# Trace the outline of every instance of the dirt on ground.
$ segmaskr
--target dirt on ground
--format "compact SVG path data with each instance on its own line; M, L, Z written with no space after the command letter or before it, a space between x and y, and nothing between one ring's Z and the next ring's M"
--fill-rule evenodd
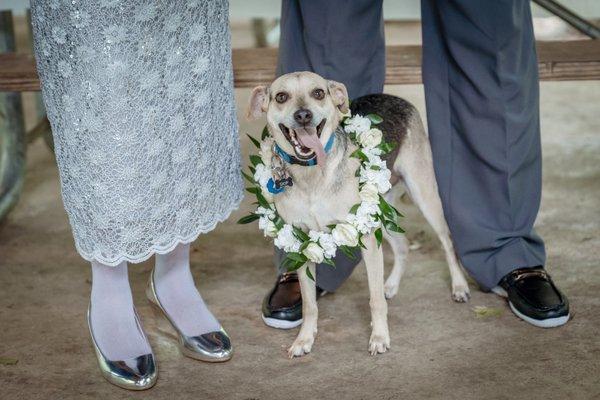
M155 313L142 293L153 261L129 267L136 305L159 363L160 378L154 389L141 393L126 392L105 382L99 373L85 321L91 282L90 266L74 250L70 228L61 202L58 176L53 156L40 139L28 148L26 185L19 204L0 228L0 399L29 399L338 399L600 399L600 276L598 266L600 242L600 136L599 126L600 82L573 83L543 83L542 88L542 119L544 162L544 190L537 228L546 241L549 271L570 299L573 319L564 327L545 331L522 322L511 313L502 298L479 291L471 281L472 300L466 304L457 304L450 299L449 275L439 243L413 205L406 203L399 205L406 215L403 224L417 250L411 252L398 295L388 302L392 347L388 353L372 357L367 352L370 323L366 275L362 264L338 292L320 299L319 333L311 355L298 359L288 360L286 350L298 332L266 328L259 315L262 298L275 280L271 246L254 225L240 226L234 222L251 209L248 198L226 223L193 243L192 270L201 293L234 340L235 358L224 364L207 364L182 357L177 347L175 333L163 317ZM387 87L387 91L407 98L424 111L422 86ZM241 122L241 144L247 152L250 141L242 134L259 132L262 124ZM241 110L249 91L236 91ZM391 255L386 247L386 269L391 267ZM482 316L476 307L488 307Z

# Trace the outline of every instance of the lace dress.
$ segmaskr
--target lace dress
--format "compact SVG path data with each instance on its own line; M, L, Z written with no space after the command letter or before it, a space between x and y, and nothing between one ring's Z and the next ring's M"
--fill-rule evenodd
M77 249L83 258L114 266L123 261L140 262L154 254L171 251L177 244L191 242L201 233L211 230L237 207L242 197L238 129L234 104L227 0L160 0L33 0L31 6L37 64L42 83L43 96L52 127L65 207L72 227Z

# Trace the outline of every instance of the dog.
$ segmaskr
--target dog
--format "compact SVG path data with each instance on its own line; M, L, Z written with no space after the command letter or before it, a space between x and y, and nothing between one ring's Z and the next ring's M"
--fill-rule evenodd
M254 120L266 114L268 130L279 147L299 162L285 164L294 184L273 197L279 215L287 222L306 230L327 230L328 225L344 221L351 207L360 202L358 178L354 175L360 164L359 160L350 156L357 147L346 135L340 125L343 115L350 109L347 88L341 83L326 79L312 72L296 72L278 77L270 86L259 86L252 90L247 111L247 119ZM456 255L442 208L435 177L429 140L418 112L412 104L398 97L382 94L364 96L352 101L352 115L378 114L384 121L377 126L383 133L385 140L395 145L395 149L384 158L392 174L393 188L383 197L393 205L404 192L408 193L439 237L443 247L450 272L453 299L458 302L467 302L470 296L468 285ZM408 251L408 243L405 235L384 231L384 237L391 247L394 257L393 269L384 285L384 263L382 249L377 243L373 233L363 236L362 256L367 270L372 326L368 349L372 355L386 352L390 346L386 298L391 298L397 293ZM315 276L315 264L308 261L298 272L303 304L303 322L298 335L287 352L291 358L309 353L312 349L317 329L318 312L315 281L306 276L306 268ZM323 150L333 134L335 139L328 155ZM303 165L309 160L316 160L316 166Z

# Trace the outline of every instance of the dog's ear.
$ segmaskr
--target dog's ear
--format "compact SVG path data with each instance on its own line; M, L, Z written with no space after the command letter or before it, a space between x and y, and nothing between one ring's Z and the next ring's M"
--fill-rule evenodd
M349 102L348 93L346 88L344 84L332 80L328 80L328 87L334 103L339 109L344 114L348 112L349 106Z
M250 120L254 120L259 118L267 111L269 102L269 88L266 86L257 86L252 91L247 109L246 117Z

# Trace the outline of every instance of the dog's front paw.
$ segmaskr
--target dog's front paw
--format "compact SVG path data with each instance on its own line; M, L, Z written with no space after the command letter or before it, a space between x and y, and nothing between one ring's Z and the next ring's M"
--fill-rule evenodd
M298 337L297 338L288 350L288 354L289 358L299 357L311 352L312 346L314 342L314 337L308 337L304 338Z
M464 303L464 302L468 302L470 298L470 290L467 284L465 283L466 284L454 285L453 284L452 291L452 297L454 301Z
M370 338L369 345L369 351L371 355L375 355L379 353L383 353L387 351L390 347L390 339L389 334L385 333L386 334L380 334L372 333Z

